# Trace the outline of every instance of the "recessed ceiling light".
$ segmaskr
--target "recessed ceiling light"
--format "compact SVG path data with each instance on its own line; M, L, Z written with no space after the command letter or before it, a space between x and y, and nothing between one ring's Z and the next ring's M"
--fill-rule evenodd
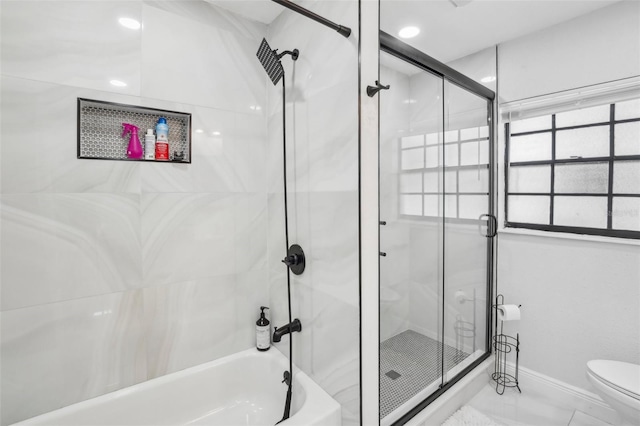
M407 39L408 38L412 38L418 35L420 31L420 29L414 26L409 26L402 28L398 33L399 37Z
M117 87L126 87L127 85L126 83L118 80L116 80L115 79L110 81L110 84Z
M217 136L221 135L221 132L219 131L214 131L213 130L212 135Z
M261 110L261 106L257 105L251 105L249 108L252 110Z
M202 133L205 132L201 129L196 129L195 132L198 133Z
M496 77L494 76L487 76L479 80L483 83L488 83L492 82L496 80Z
M127 18L123 17L118 20L119 23L123 26L130 29L137 30L141 28L141 23L138 21L132 18Z
M402 102L405 104L413 104L417 103L417 100L413 99L406 99Z

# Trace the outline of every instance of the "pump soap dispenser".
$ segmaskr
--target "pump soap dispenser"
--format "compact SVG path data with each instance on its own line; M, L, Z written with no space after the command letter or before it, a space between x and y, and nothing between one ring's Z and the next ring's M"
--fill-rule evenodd
M270 338L271 340L270 322L265 316L264 310L270 308L263 306L260 307L261 311L260 317L256 323L256 348L260 351L266 351L270 349Z
M130 138L127 150L127 157L133 159L141 159L143 156L143 150L138 135L138 127L132 124L126 123L122 123L123 127L123 132L122 136L123 138L128 134L130 134Z

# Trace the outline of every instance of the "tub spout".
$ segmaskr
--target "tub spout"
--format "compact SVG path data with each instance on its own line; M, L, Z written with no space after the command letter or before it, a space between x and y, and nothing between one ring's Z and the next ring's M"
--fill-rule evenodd
M280 342L282 337L287 334L294 332L301 332L301 323L299 319L295 319L290 323L286 325L279 328L275 328L273 336L273 342Z

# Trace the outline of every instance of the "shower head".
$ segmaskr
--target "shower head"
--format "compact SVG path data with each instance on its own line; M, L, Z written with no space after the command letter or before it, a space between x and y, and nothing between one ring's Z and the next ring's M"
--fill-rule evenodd
M279 54L278 55L277 50L272 50L264 37L257 52L257 56L274 85L276 85L285 73L280 60L286 54L291 54L293 61L297 60L299 53L298 49L294 49L293 51L285 51Z

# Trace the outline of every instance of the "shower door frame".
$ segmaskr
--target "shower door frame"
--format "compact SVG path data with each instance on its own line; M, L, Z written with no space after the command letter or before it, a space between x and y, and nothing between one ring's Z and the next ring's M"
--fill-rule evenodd
M496 169L495 146L496 124L494 119L496 94L488 88L411 46L381 30L379 32L380 50L430 73L440 77L445 82L449 82L487 100L488 104L489 138L489 216L487 224L487 233L491 235L487 237L486 312L487 312L486 335L486 349L485 353L402 416L392 426L397 426L405 424L490 356L492 351L491 343L493 315L492 309L495 249L494 239L497 231L496 206ZM443 376L445 372L441 372Z

